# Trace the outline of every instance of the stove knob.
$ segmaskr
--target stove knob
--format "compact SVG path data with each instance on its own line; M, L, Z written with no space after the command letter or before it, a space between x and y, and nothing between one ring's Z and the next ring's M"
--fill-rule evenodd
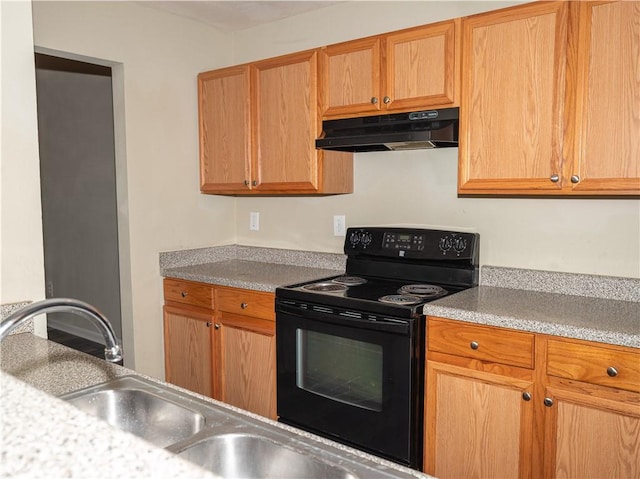
M455 252L459 255L461 253L465 250L467 246L467 242L461 237L455 237L453 241L453 248Z
M349 240L352 246L356 246L360 241L360 233L358 232L352 232L350 236Z
M371 243L372 241L372 235L369 233L363 232L361 238L361 242L365 247Z
M439 247L440 249L443 253L444 254L452 248L452 243L451 239L447 236L440 238L439 243Z

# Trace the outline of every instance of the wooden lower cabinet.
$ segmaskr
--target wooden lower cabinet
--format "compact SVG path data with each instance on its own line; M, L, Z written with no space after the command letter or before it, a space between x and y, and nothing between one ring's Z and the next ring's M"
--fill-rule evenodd
M640 478L640 352L636 349L602 345L581 341L541 337L538 350L545 358L544 395L542 412L544 432L543 452L544 464L543 477L572 478Z
M164 306L165 372L166 381L206 396L213 397L213 363L212 359L213 349L213 338L212 334L213 314L169 306Z
M182 280L164 279L164 293L165 375L168 382L272 419L276 419L276 371L274 294L223 287Z
M640 478L640 350L535 334L428 317L425 413L425 472L440 478L480 477L485 478ZM532 367L522 367L529 356ZM516 349L510 353L510 343ZM448 352L442 352L448 343Z
M216 311L215 333L216 369L216 397L222 401L230 404L276 420L276 356L275 333L275 297L273 293L260 292L234 288L216 287L215 291Z
M217 360L218 365L216 369L218 390L217 398L224 402L276 420L276 361L275 338L275 322L224 313L217 318L215 349L218 355Z
M534 340L532 334L471 325L459 322L429 317L428 321L427 344L424 469L427 473L442 479L468 477L497 478L531 477L531 467L533 415L533 350Z
M522 398L531 393L533 381L514 379L507 376L441 362L429 361L427 367L427 390L425 471L439 478L483 477L508 478L528 477L530 472L533 414L533 403Z

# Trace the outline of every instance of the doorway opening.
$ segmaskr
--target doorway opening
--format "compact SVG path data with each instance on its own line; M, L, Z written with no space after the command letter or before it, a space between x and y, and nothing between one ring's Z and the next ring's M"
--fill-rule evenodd
M109 66L36 52L35 57L42 210L46 297L69 297L90 303L106 315L125 351L129 350L127 330L133 330L132 325L125 327L128 297L122 297L126 281L128 264L122 257L128 258L126 240L122 235L122 226L126 221L119 206L123 194L120 167L125 163L117 161L116 123L114 101L113 69ZM47 316L49 338L90 354L102 355L104 341L100 332L82 318L66 313L54 313ZM132 361L127 360L127 366L132 367Z

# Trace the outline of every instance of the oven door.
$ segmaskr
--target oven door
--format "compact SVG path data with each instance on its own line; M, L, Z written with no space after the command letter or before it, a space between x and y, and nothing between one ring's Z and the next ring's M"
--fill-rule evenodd
M415 468L421 467L422 435L422 368L420 320L377 316L375 321L369 316L360 317L355 313L295 301L279 300L276 304L277 382L277 406L280 421L373 453Z

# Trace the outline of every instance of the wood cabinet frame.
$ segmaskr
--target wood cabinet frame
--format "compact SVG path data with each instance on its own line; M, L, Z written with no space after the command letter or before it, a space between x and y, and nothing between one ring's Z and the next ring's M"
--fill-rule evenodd
M523 332L439 318L427 317L429 328L432 323L438 327L433 331L434 347L430 346L428 333L425 397L425 472L447 478L448 474L489 477L492 473L501 478L511 475L522 478L554 478L558 468L571 477L585 477L595 471L597 476L605 476L615 469L617 477L638 477L640 473L640 351L632 348L539 334L534 334L534 352L510 351L508 338L511 333L524 340ZM490 405L485 406L482 401L487 399L470 397L473 384L488 397L501 388L511 388L523 394L521 405L505 402L504 410L520 411L519 428L514 427L504 435L504 440L519 440L517 473L514 465L490 463L495 451L488 451L470 464L469 454L489 442L495 447L501 440L494 434L484 438L477 435L475 444L471 436L456 437L456 431L447 430L449 423L439 424L449 416L439 415L439 381L451 377L460 378L458 392L465 392L465 403L457 407L477 423L492 420ZM443 454L444 466L439 467L437 450L443 443L453 444L457 441L461 442L453 459ZM465 348L471 337L478 337L479 347ZM600 440L606 434L612 448L604 449ZM607 363L620 369L612 377L609 373ZM516 349L526 348L527 341L515 341ZM458 400L454 397L450 403L445 400L445 412ZM447 341L451 343L450 351L443 352L441 348ZM519 359L527 357L535 359L530 365ZM508 401L508 396L497 394L499 400ZM515 452L513 443L504 447ZM519 400L516 394L511 394L511 401ZM580 418L578 424L571 421L574 416ZM470 468L462 472L458 468L466 466ZM438 434L450 435L443 440Z

